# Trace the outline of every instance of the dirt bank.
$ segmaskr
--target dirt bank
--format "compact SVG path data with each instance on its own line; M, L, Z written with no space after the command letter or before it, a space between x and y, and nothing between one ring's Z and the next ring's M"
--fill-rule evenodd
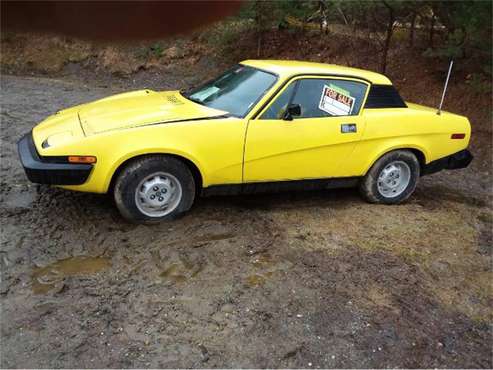
M150 81L168 88L179 88L188 83L186 75L170 80L141 76L116 85L110 80L89 85L79 81L2 76L0 220L2 277L1 286L1 367L9 367L337 367L493 367L491 356L492 289L492 241L491 176L488 163L480 159L465 171L445 172L423 179L409 203L392 207L365 204L353 190L201 199L183 220L150 227L130 225L122 220L108 197L68 192L28 183L17 160L15 142L45 116L65 107L114 93L126 88L148 87Z

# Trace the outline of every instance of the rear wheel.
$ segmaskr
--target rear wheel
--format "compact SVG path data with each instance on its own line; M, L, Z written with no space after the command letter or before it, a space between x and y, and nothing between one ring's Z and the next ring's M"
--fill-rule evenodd
M414 192L420 175L420 167L419 162L416 157L412 152L405 150L396 150L382 156L372 167L365 176L360 184L360 192L366 200L372 203L394 204L404 202Z
M123 217L132 222L141 223L154 223L164 220L170 220L178 217L192 207L195 195L195 184L192 174L186 165L178 159L166 156L149 156L136 159L126 165L117 178L115 183L114 194L115 203Z

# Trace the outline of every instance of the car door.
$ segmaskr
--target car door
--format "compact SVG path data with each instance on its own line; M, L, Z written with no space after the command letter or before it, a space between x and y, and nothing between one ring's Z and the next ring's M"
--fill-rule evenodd
M245 144L243 182L261 182L310 179L352 176L352 160L351 155L365 128L365 122L361 114L362 107L368 90L368 83L355 79L332 77L306 76L291 80L254 119L249 120ZM299 116L293 116L291 121L284 116L288 106L299 105L301 111Z

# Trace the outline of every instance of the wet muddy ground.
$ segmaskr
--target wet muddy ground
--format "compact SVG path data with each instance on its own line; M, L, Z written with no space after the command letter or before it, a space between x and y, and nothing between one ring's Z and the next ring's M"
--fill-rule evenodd
M43 118L56 110L124 90L124 85L89 86L81 82L41 78L2 76L0 217L1 221L1 367L72 367L95 368L118 367L282 367L311 368L344 367L492 367L492 242L491 173L479 162L464 171L444 172L422 179L413 198L404 205L388 207L364 203L353 190L200 199L188 215L178 221L151 226L125 224L108 196L74 193L28 183L18 161L15 142ZM165 87L182 87L177 80Z

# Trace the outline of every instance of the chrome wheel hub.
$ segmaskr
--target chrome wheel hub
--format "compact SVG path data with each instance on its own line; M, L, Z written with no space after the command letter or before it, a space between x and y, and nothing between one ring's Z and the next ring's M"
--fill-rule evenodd
M172 212L179 205L182 195L182 188L180 183L176 177L168 173L163 172L159 172L150 175L143 179L136 188L135 195L135 200L137 208L144 214L150 217L162 217Z
M409 184L411 177L411 172L410 168L407 163L400 161L393 161L386 166L380 173L378 177L377 183L377 187L380 194L385 197L390 198L397 197L405 191Z

